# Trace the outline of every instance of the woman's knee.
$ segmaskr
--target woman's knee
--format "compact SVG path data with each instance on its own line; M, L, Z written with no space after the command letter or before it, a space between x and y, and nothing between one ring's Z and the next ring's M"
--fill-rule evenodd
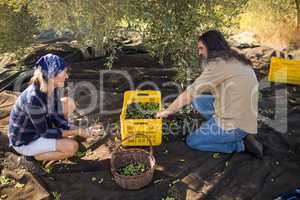
M70 153L72 156L75 155L79 148L79 145L77 141L73 140L72 141L71 149Z
M71 156L75 155L75 154L78 150L79 149L79 145L77 141L70 139L60 139L59 141L58 139L57 150L62 152L68 155L69 156Z

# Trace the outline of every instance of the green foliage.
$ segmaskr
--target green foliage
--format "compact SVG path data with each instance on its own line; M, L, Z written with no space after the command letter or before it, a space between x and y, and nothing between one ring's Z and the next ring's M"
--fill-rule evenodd
M167 196L167 197L161 199L164 200L177 200L173 197L171 197Z
M81 158L85 156L86 156L86 151L77 151L75 156L80 159Z
M81 159L87 155L87 151L77 151L75 155L75 159L73 160L77 163L80 162Z
M0 176L0 185L13 185L15 184L14 188L15 187L17 189L21 189L25 187L25 184L24 184L17 182L14 180L8 177L4 176Z
M249 0L246 12L242 15L241 20L241 30L251 31L258 34L263 42L274 44L278 46L285 46L299 42L299 33L296 29L296 22L297 12L295 0L268 0L264 1L256 0Z
M118 171L118 173L125 176L134 176L139 175L143 173L147 170L148 170L145 164L143 163L132 163L127 165L123 167L121 167Z
M52 193L54 200L61 200L62 197L61 193L57 192L52 192Z
M127 106L126 115L126 119L154 119L156 118L156 114L159 110L159 104L157 103L152 103L148 102L150 103L132 103Z
M61 31L68 29L74 32L77 40L83 46L92 46L101 51L110 51L114 46L113 38L115 38L118 25L119 22L122 17L121 3L116 0L109 1L99 0L84 1L86 0L62 1L47 1L33 0L30 5L31 12L40 19L40 27L44 29L51 28Z
M0 199L1 200L7 199L8 195L6 194L1 194Z
M15 188L20 189L24 188L25 186L25 184L20 183L16 183Z
M185 130L188 128L193 127L194 123L194 119L191 115L191 112L190 107L182 107L177 113L178 116L169 117L169 118L163 120L163 131L164 139L168 140L168 136L171 134L176 135L182 135L184 130ZM169 104L165 104L166 109L167 108Z
M0 53L9 51L11 52L15 52L18 56L23 53L23 49L32 43L33 39L33 36L36 31L36 22L34 18L29 14L26 4L25 0L19 1L6 0L0 2Z
M154 0L113 0L109 1L103 0L93 0L87 1L83 0L65 1L48 1L32 0L30 4L30 9L32 13L40 19L40 26L43 28L54 28L60 31L69 29L75 33L76 38L81 45L94 47L103 54L107 53L114 54L118 42L115 38L119 38L128 31L136 31L141 37L143 42L153 55L158 56L162 63L167 59L172 61L175 65L181 68L196 66L198 63L196 52L196 42L199 34L209 29L216 28L228 33L238 24L238 15L248 0L240 0L236 1L228 0L179 0L175 1L171 0L160 1ZM115 56L110 56L108 60L108 67L111 67Z
M128 1L133 6L131 13L134 13L127 18L129 24L138 30L142 30L143 39L149 49L153 50L153 54L157 55L162 59L169 55L174 62L179 66L188 67L186 66L194 65L197 60L195 58L196 42L199 34L210 29L219 29L226 32L229 31L228 27L233 28L232 25L237 25L236 17L238 16L240 8L248 1L234 1L224 0L220 1L192 0L180 0L176 1L170 0L164 1L137 1Z
M7 6L15 12L19 12L27 6L29 2L29 0L1 0L0 2L0 6Z
M221 157L221 154L219 153L213 153L212 157L215 159L217 159Z
M9 178L9 177L4 176L0 176L0 185L6 185L13 184L16 182L14 180Z
M6 51L11 50L6 47L18 48L17 46L24 47L30 43L33 34L35 30L34 26L36 18L40 29L47 29L52 28L59 32L63 32L70 29L74 34L80 46L88 46L95 47L98 55L109 55L107 65L110 69L115 59L116 49L120 47L120 41L126 37L129 32L134 33L140 37L142 42L153 55L158 57L162 63L169 61L179 68L180 78L185 79L188 74L186 68L198 66L198 59L196 53L196 44L198 36L209 29L218 29L226 33L234 31L238 24L239 15L248 0L239 0L235 1L229 0L166 0L162 1L154 0L92 0L88 1L84 0L60 1L30 0L23 0L19 1L13 0L4 0L0 5L2 9L1 16L1 45L4 46Z

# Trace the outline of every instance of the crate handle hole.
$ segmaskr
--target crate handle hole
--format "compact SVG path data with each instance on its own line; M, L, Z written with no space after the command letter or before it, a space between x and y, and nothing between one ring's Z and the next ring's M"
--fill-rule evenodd
M149 123L144 122L136 122L133 124L138 125L145 125Z
M140 96L149 96L149 94L145 93L140 93L136 95Z

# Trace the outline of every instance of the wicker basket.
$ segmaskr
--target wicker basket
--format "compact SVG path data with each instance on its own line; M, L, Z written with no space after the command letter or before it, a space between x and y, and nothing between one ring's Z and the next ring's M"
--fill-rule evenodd
M155 159L153 155L153 149L151 141L147 135L141 134L135 134L124 139L122 142L128 139L137 135L142 135L147 138L150 144L150 150L149 152L143 149L133 148L125 149L119 144L113 152L111 159L111 171L115 181L119 185L124 189L132 190L136 190L141 188L149 184L152 180L155 166ZM131 163L145 163L148 170L143 173L139 175L133 176L125 176L118 173L118 169Z

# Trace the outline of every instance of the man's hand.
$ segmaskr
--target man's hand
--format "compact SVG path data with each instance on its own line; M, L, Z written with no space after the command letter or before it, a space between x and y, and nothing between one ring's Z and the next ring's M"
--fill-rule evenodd
M165 111L161 111L156 114L156 117L159 118L166 118L170 115L174 113L173 112L168 110L163 110Z
M169 106L166 110L158 112L156 115L157 118L165 118L172 114L176 112L184 106L190 104L192 101L192 97L188 92L186 89L185 91L178 96Z

